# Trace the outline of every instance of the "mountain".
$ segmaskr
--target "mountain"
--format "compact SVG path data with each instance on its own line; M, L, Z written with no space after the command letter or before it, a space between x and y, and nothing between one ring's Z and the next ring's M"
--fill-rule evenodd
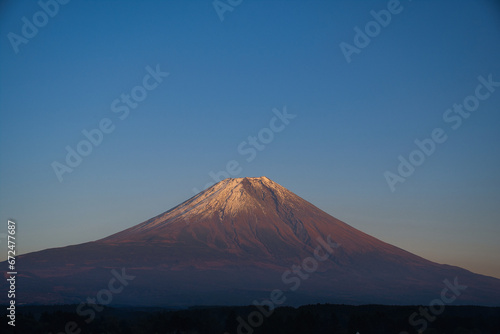
M428 304L436 298L449 301L454 295L453 304L500 305L500 280L470 272L461 268L432 262L370 236L333 217L266 177L225 179L170 210L130 228L96 241L66 247L50 249L19 256L17 260L18 280L17 302L46 304L63 303L79 303L93 297L100 301L112 299L113 304L171 306L230 304L243 305L268 298L276 289L282 291L280 301L293 305L322 302L339 303ZM6 296L0 295L0 302L6 302Z

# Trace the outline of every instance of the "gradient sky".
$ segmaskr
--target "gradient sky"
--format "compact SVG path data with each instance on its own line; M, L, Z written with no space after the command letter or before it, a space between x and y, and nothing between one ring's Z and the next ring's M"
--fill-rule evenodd
M70 1L15 53L7 36L11 32L20 35L24 16L30 20L41 9L35 1L8 1L0 6L0 233L5 233L8 218L17 220L18 252L23 253L95 240L136 224L165 211L194 195L192 188L202 189L211 179L208 172L224 170L227 162L236 159L244 170L237 177L265 175L339 219L371 235L436 262L462 266L470 270L500 278L500 147L500 87L455 131L442 119L445 111L475 92L480 75L500 81L500 8L495 1L401 1L402 10L348 64L338 45L342 42L353 44L355 26L363 27L373 19L369 11L386 9L389 1L244 1L219 19L211 1ZM426 138L439 126L449 136L404 183L398 184L392 193L384 177L385 170L396 172L399 154L407 157L416 147L413 140ZM67 144L74 148L84 137L80 131L94 129L103 118L111 119L116 128L60 183L51 166L52 161L64 162ZM141 83L148 67L155 67L171 74L122 120L110 109L111 102ZM249 163L238 151L238 145L269 125L274 108L282 110L285 105L290 114L298 115ZM6 259L5 234L0 239L0 259Z

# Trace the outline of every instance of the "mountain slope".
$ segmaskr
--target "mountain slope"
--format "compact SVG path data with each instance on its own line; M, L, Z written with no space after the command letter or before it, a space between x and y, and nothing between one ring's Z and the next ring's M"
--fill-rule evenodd
M452 281L457 277L459 283L468 286L455 303L466 304L498 305L500 301L500 280L472 273L461 268L436 264L372 237L338 220L266 177L226 179L168 211L130 228L94 242L31 253L19 257L18 266L25 289L19 293L26 302L52 303L63 302L78 302L105 287L110 278L110 270L123 268L135 278L124 291L115 297L115 302L126 304L166 305L221 304L249 304L255 298L265 298L271 290L278 288L288 292L287 302L293 304L312 302L357 303L391 303L396 304L427 303L436 298L444 287L444 280ZM310 272L292 270L293 266L304 265L307 258L312 258L318 246L328 244L337 246L326 261L316 261L317 266Z

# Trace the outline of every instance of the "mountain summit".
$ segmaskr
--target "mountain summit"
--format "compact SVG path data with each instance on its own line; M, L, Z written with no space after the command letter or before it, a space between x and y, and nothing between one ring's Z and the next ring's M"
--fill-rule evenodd
M120 245L136 242L145 242L152 244L174 245L178 249L204 249L208 252L220 252L220 259L232 254L239 260L236 264L244 268L250 260L252 265L268 267L271 263L285 268L297 261L309 256L317 245L316 239L330 237L334 242L342 244L342 248L337 251L336 259L348 261L347 255L384 253L384 257L404 258L406 262L421 263L423 259L374 238L334 218L267 177L227 178L168 211L142 223L98 241L111 245ZM204 266L197 258L183 258L183 264L194 262L199 266Z
M18 266L24 288L20 293L24 301L31 303L61 303L78 302L94 295L108 283L112 270L124 270L135 278L124 291L115 297L117 303L132 305L250 304L254 300L263 298L276 288L287 292L287 304L297 304L322 302L341 303L357 303L426 304L438 297L447 282L458 282L464 288L455 304L498 305L500 298L500 280L472 273L461 268L434 263L370 236L331 216L272 180L264 177L225 179L168 211L130 228L94 242L31 253L18 257ZM306 260L311 262L319 248L330 248L331 254L327 259L305 269Z

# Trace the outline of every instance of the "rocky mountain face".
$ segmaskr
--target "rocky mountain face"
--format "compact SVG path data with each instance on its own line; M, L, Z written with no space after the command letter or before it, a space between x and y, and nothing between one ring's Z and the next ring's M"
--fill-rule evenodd
M99 299L99 293L105 290L110 291L114 305L156 305L160 306L215 305L243 305L268 298L274 289L283 291L283 303L293 305L322 302L339 303L426 304L443 295L455 304L500 305L500 280L470 272L461 268L434 263L370 236L333 217L266 177L226 179L168 211L130 228L94 242L36 252L18 257L18 302L48 304L85 302L87 298ZM124 284L119 293L111 291L109 281L114 278ZM4 302L5 296L0 296L0 302Z

